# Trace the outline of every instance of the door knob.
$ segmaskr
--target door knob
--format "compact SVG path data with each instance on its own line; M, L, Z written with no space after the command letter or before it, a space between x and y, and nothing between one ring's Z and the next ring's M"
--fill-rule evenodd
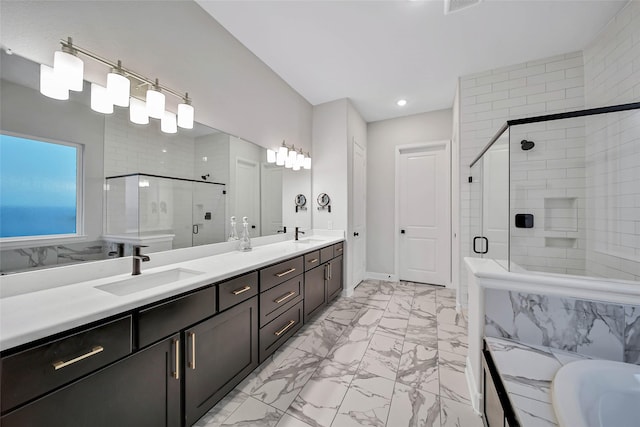
M402 233L400 234L405 234L405 230L403 229L402 228L400 232Z

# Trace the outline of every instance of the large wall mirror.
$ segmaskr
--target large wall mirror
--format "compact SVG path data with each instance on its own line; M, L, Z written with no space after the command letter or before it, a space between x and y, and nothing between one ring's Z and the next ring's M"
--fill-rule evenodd
M87 81L83 92L72 92L68 101L57 101L39 94L39 65L22 57L1 52L1 127L2 135L47 142L77 144L82 152L82 173L78 198L80 203L78 236L54 240L27 239L21 242L1 241L0 272L7 273L74 262L98 260L120 255L129 253L133 244L146 244L148 253L227 241L230 232L229 217L236 216L240 232L242 217L248 216L252 238L281 232L283 226L309 228L311 224L311 210L296 210L295 199L299 193L311 197L310 170L294 171L266 163L266 148L196 122L193 130L179 129L176 134L161 133L159 121L150 120L149 125L137 125L129 122L129 109L115 107L114 114L104 115L91 110ZM21 227L30 227L50 219L45 214L26 217Z

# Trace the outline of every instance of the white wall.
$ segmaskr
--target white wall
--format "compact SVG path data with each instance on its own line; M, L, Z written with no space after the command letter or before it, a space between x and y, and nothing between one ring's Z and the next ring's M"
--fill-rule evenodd
M179 91L188 92L193 99L197 121L254 142L265 147L276 145L284 139L306 150L310 150L311 130L311 105L197 5L190 1L137 1L125 2L103 1L80 2L76 1L2 1L0 5L0 40L17 54L40 63L51 65L54 51L59 50L59 39L71 36L78 45L113 60L122 59L123 65L152 78L158 77L161 83ZM106 81L107 68L86 59L85 66L89 80ZM176 109L177 99L168 96L168 108Z
M283 169L283 176L282 201L282 217L283 225L287 227L287 232L292 232L295 227L300 227L302 231L312 228L312 214L315 204L315 200L312 196L311 191L311 180L312 170L304 170L294 171L291 169ZM295 211L295 198L298 194L302 194L307 198L306 210ZM313 157L311 162L316 163Z
M587 271L589 275L640 281L640 188L640 111L610 114L590 119L586 123L587 236ZM640 0L630 1L609 24L584 52L585 66L585 99L587 107L595 107L640 101Z
M460 264L461 260L459 256L460 250L460 197L459 190L460 186L459 157L460 137L459 133L460 127L460 88L458 82L454 98L452 110L451 163L451 259L451 275L452 287L459 289Z
M370 123L367 127L368 148L367 159L367 226L368 230L367 247L367 272L381 274L392 277L396 275L394 264L395 214L395 147L399 145L423 142L451 139L452 121L452 110L448 109Z

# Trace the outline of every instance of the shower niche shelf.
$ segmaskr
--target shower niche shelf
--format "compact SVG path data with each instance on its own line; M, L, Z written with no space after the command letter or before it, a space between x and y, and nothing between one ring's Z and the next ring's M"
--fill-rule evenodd
M561 237L545 237L545 247L554 248L577 248L577 238Z
M577 199L574 197L555 197L553 198L544 198L544 230L547 231L572 232L578 231L578 218Z

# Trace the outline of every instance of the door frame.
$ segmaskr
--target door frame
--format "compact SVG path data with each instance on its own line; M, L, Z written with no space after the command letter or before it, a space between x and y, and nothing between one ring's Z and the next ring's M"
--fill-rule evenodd
M399 267L400 237L400 222L399 218L400 212L400 156L402 151L410 150L434 148L440 146L444 146L448 162L448 187L448 216L449 220L447 224L448 229L447 234L450 240L449 261L449 273L446 288L451 287L452 273L451 274L452 264L451 246L453 243L451 239L452 222L451 215L451 205L452 201L451 186L452 159L451 158L451 140L438 140L436 141L422 142L410 144L397 145L395 148L395 179L394 234L394 273L398 280L401 280Z

